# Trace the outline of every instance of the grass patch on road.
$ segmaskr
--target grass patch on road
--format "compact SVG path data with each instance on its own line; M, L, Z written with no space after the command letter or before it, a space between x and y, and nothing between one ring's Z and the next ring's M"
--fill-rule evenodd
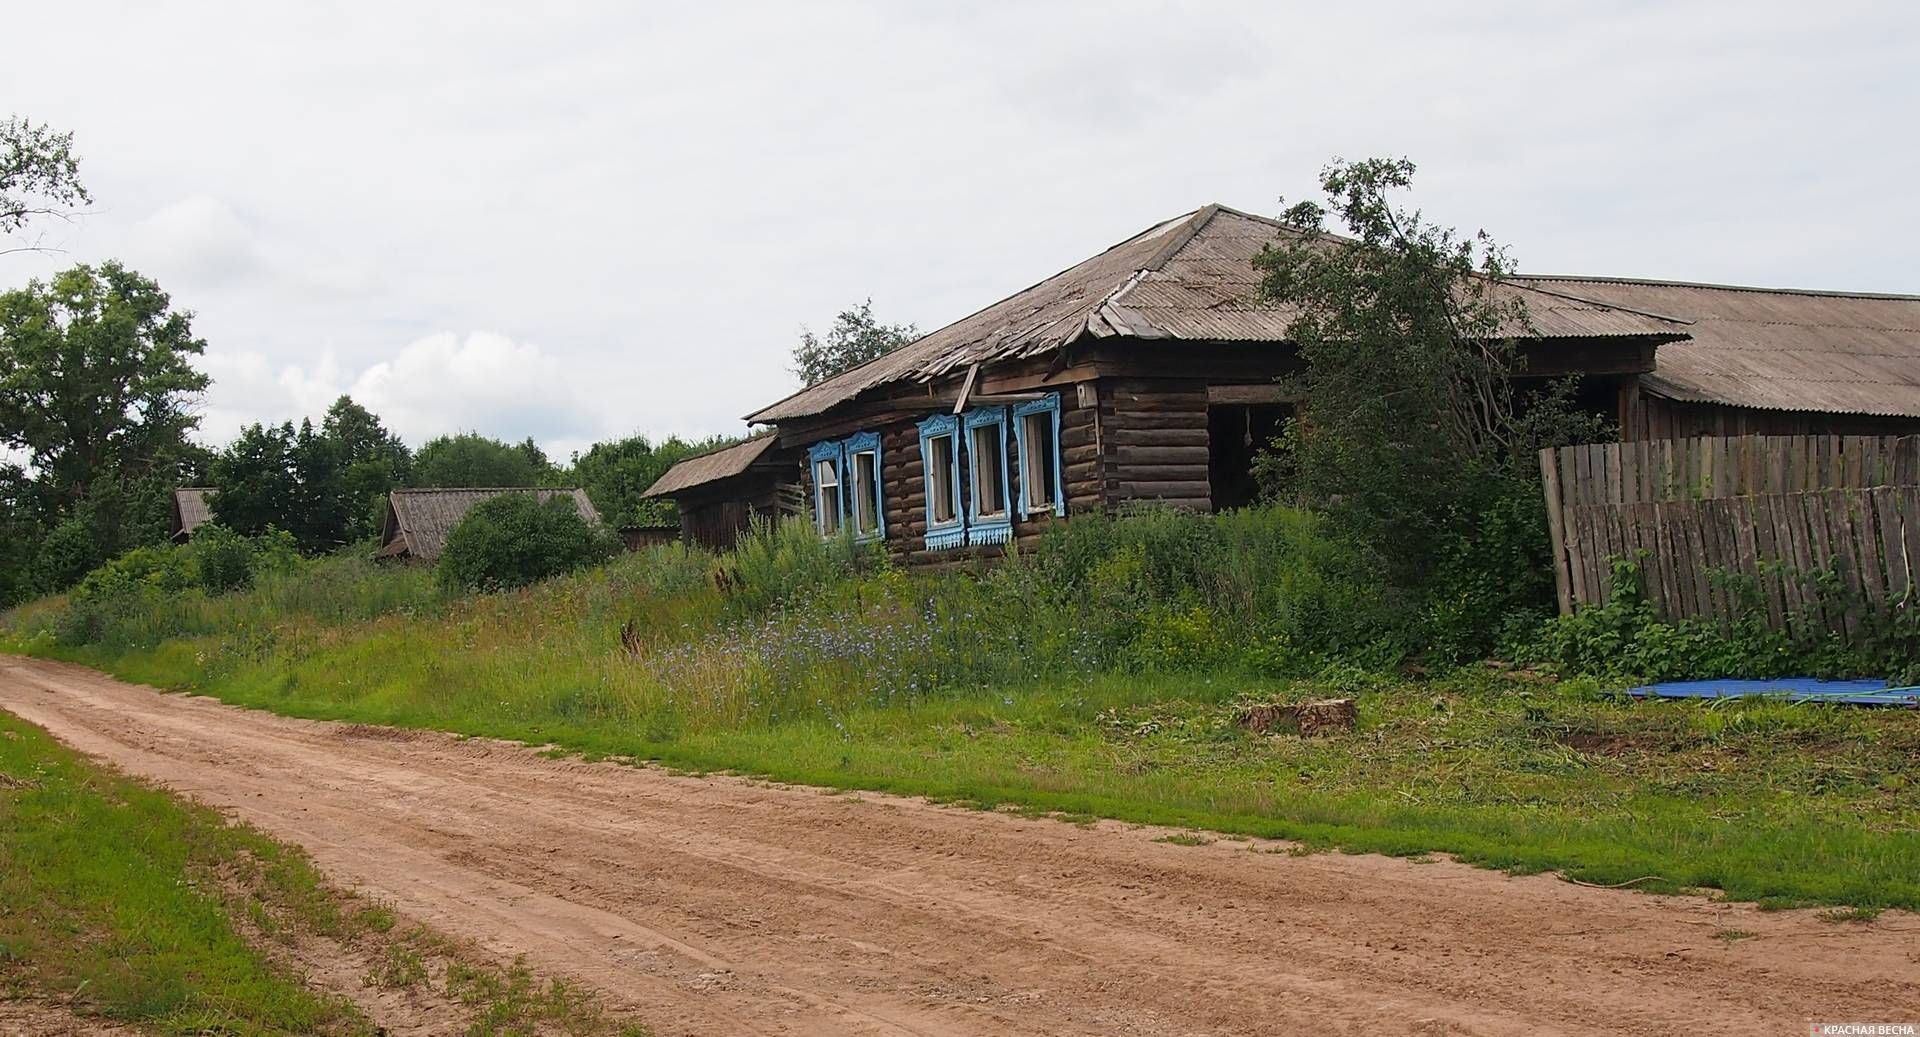
M225 823L216 813L100 767L56 743L43 731L0 709L0 997L29 997L69 1008L84 1018L112 1020L166 1035L371 1035L382 1031L355 1005L352 992L317 990L301 979L303 953L367 959L364 988L415 989L422 1003L447 1005L472 1037L558 1032L580 1037L641 1037L645 1028L611 1018L595 995L562 981L538 978L523 961L500 965L417 926L400 927L390 909L328 886L302 853L243 825Z
M61 999L86 1014L135 1023L169 1034L231 1033L270 1034L369 1032L370 1026L349 1003L311 991L239 935L232 914L244 899L263 922L334 928L347 924L302 859L250 829L224 824L215 814L94 766L56 743L39 729L0 711L0 973L9 987Z

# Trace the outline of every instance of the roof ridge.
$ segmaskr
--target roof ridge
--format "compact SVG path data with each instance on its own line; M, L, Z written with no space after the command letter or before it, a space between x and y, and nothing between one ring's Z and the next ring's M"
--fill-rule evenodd
M1523 282L1521 275L1512 275L1501 279L1497 283L1503 283L1519 289L1566 300L1670 322L1682 325L1691 326L1695 324L1695 320L1635 308L1604 300L1598 300L1547 289Z
M1514 273L1513 279L1564 282L1585 282L1611 284L1696 288L1768 294L1778 294L1844 298L1879 299L1901 301L1920 301L1920 294L1866 292L1835 289L1784 288L1664 279L1556 274Z
M538 491L542 490L576 492L584 490L584 486L506 486L464 487L397 487L390 490L390 494L436 493L457 492L497 492L520 491Z
M940 332L971 319L1009 300L1017 297L1115 251L1171 226L1191 219L1207 209L1219 209L1218 205L1204 205L1199 208L1156 223L1115 243L1095 254L1076 261L1029 285L1006 294L968 313L922 335L898 349L811 385L804 386L773 402L759 407L742 419L753 425L755 416L777 408L801 395L844 379L851 380L858 372L915 347Z

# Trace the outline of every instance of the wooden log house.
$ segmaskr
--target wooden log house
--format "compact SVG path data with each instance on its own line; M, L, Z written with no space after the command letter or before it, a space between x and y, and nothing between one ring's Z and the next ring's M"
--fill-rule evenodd
M1211 204L1163 223L881 358L812 386L747 416L748 423L772 427L771 442L755 448L755 461L780 457L822 533L882 541L901 562L923 564L1002 552L1010 542L1031 543L1054 521L1143 501L1206 512L1244 505L1253 500L1252 460L1294 409L1281 380L1299 369L1297 354L1285 336L1292 314L1261 297L1252 259L1284 231L1272 220ZM1669 319L1517 285L1528 301L1532 327L1517 330L1527 380L1579 376L1583 401L1623 414L1638 376L1654 369L1656 347L1685 338L1685 326ZM681 506L725 494L724 479L675 470L662 479Z

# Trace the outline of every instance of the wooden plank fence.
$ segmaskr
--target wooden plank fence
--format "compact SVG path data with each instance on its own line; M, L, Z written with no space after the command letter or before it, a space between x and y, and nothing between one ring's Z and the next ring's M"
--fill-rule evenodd
M1654 608L1669 618L1733 618L1743 609L1742 584L1776 626L1788 626L1803 616L1827 626L1852 627L1859 616L1825 615L1809 581L1815 573L1830 572L1861 599L1880 604L1920 594L1920 437L1750 436L1586 445L1543 450L1540 457L1561 613L1608 602L1614 596L1612 558L1639 558L1644 589Z

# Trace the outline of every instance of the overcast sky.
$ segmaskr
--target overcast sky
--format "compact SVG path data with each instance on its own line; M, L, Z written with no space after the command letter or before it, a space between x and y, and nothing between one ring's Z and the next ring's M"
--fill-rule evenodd
M1528 270L1900 292L1920 292L1920 15L1911 4L1846 2L1349 4L902 3L36 4L7 13L0 109L75 132L94 213L46 235L63 256L0 256L0 288L79 262L116 258L158 279L208 342L203 440L223 444L245 423L312 416L349 391L412 441L459 429L540 441L559 457L609 435L741 432L740 416L794 390L787 356L802 323L824 329L837 311L870 295L881 319L936 328L1160 221L1212 201L1268 214L1311 190L1330 156L1407 155L1420 164L1416 201L1446 223L1492 231Z

